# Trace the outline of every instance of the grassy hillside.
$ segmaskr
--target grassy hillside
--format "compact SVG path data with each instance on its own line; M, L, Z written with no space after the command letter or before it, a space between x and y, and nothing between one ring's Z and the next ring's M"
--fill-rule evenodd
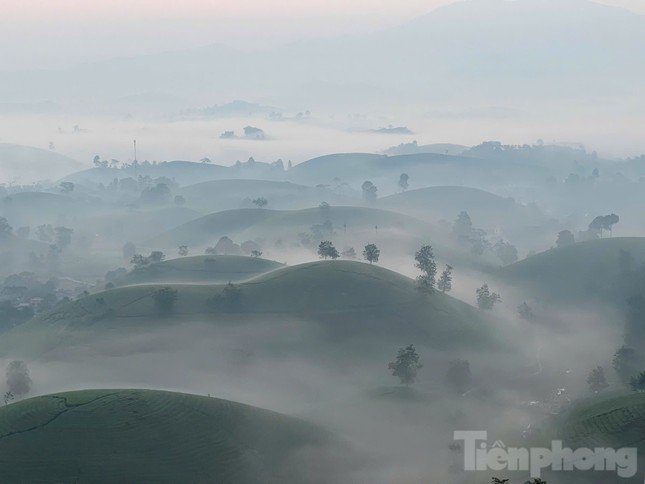
M323 454L332 447L332 440L328 433L306 422L265 410L225 400L186 394L147 390L85 390L36 397L0 408L0 471L4 482L214 482L224 483L281 482L302 479L297 470L309 464L299 452L304 449Z
M27 184L37 180L54 179L81 167L81 163L71 158L52 151L28 146L0 143L0 181L5 182L9 181L13 183L17 182Z
M109 211L82 218L78 223L78 231L94 235L98 234L103 238L121 242L125 241L140 242L149 238L151 234L159 233L198 218L204 214L186 207L169 206L160 208L138 209L126 208Z
M371 166L371 163L386 156L366 153L338 153L318 157L305 161L294 166L288 174L291 180L312 184L321 183L328 183L335 177L340 177L344 180L352 180L359 176L364 176L366 172L365 169Z
M280 263L265 259L241 256L218 255L216 256L193 256L168 260L133 270L113 282L117 286L152 283L207 283L214 284L241 281L278 268L282 266Z
M619 261L621 250L626 251L634 258L633 270L645 262L645 237L631 237L621 238L615 237L577 243L569 246L551 249L500 269L497 274L502 281L509 284L520 285L534 295L556 300L587 299L595 298L604 301L611 297L616 291L620 273Z
M410 177L411 183L419 185L437 184L490 183L548 176L548 170L534 165L513 163L503 160L488 161L470 157L431 153L424 153L390 156L361 153L347 153L318 157L296 165L288 174L292 181L309 184L328 183L336 177L348 183L361 184L366 178L378 183L386 179L391 181L392 186L401 173L405 171Z
M11 225L18 226L36 225L48 223L56 225L63 220L69 221L76 216L89 213L92 208L91 203L78 203L71 197L59 194L42 192L20 192L4 197L0 203L0 216L6 217Z
M269 164L260 162L242 163L240 165L226 166L210 163L175 160L176 161L166 161L154 164L140 164L136 167L116 168L99 167L81 171L66 176L63 180L90 186L102 184L107 185L115 178L136 178L140 176L149 176L153 178L166 177L174 180L178 184L182 186L196 184L208 180L241 178L248 179L284 179L284 171L276 168Z
M587 448L610 448L615 449L636 448L638 453L638 463L636 475L631 478L620 478L615 471L605 472L587 472L577 471L564 473L547 471L543 477L548 482L574 484L604 484L611 482L643 483L643 474L645 443L645 393L629 393L609 392L574 402L568 410L547 423L542 436L543 442L535 444L549 446L549 440L562 440L565 447L574 449Z
M259 222L267 219L280 212L264 209L238 209L214 213L192 220L157 236L149 240L148 244L154 247L176 247L180 245L186 245L190 247L208 245L215 245L219 238L226 235L232 237Z
M645 448L645 393L609 394L586 399L573 405L571 409L563 415L558 417L554 423L558 436L575 448L582 447L611 447L615 448L630 447L638 447L641 453Z
M182 188L180 194L185 197L188 206L210 212L241 208L253 208L252 200L261 197L267 198L269 208L290 209L317 206L322 202L335 203L343 198L324 187L313 187L278 181L239 179L241 180L217 180L204 182Z
M436 219L443 218L449 220L455 219L458 213L465 210L469 213L475 226L500 224L509 225L520 223L524 225L535 223L544 217L537 208L533 209L517 203L512 199L501 197L489 192L474 188L458 186L435 186L403 192L379 199L377 203L379 207L411 214L426 219Z
M38 256L46 254L49 250L49 245L45 243L36 240L19 238L15 236L11 236L7 239L0 241L0 277L5 277L10 274L22 271L27 267L31 270L36 270L32 263L30 254L32 253Z
M413 342L436 347L488 347L496 337L487 319L478 311L467 304L439 292L429 295L419 292L414 281L399 274L373 265L346 261L331 261L310 263L278 269L239 284L239 299L222 299L224 285L141 285L122 287L98 293L60 306L13 330L3 341L4 350L43 351L59 344L71 344L78 335L98 338L98 331L137 329L151 330L158 326L195 321L207 321L213 325L226 327L234 321L238 324L246 322L268 330L272 321L291 321L317 325L315 333L306 335L317 352L325 343L361 341L351 352L359 353L371 345L380 347ZM170 314L160 313L153 296L163 287L170 287L177 291L177 299ZM289 349L303 352L306 345L302 340L298 346Z
M155 178L164 176L173 179L181 185L197 183L206 179L221 178L226 171L226 167L214 164L198 163L183 161L170 161L152 165L141 165L124 169L101 167L87 169L67 175L63 180L90 186L102 184L107 185L115 178L125 178L132 177L136 179L139 175Z
M410 231L414 233L423 233L429 230L428 224L403 214L366 207L339 207L333 206L326 209L316 208L288 211L278 211L262 209L241 209L214 213L189 222L152 239L148 245L155 247L175 247L179 245L197 246L215 243L221 237L225 235L240 241L260 237L264 238L275 237L291 237L296 238L299 233L309 231L312 225L324 223L329 220L336 231L345 231L345 224L348 232L374 231L376 225L383 230Z

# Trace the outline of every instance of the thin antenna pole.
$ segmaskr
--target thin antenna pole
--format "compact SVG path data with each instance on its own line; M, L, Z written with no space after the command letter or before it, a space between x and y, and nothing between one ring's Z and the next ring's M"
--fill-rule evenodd
M136 140L137 139L133 140L134 148L134 161L137 161L137 153Z

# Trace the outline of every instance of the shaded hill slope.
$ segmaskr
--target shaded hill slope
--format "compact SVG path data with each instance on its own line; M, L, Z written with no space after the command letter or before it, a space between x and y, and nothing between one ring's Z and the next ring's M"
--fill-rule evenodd
M346 261L332 261L311 263L278 269L236 285L235 295L227 294L223 285L141 285L122 287L98 293L59 306L50 312L41 315L7 333L3 342L4 352L42 352L54 346L74 344L77 337L99 338L103 331L154 330L165 326L198 321L224 328L247 322L261 332L269 330L277 322L291 321L302 329L312 324L318 329L304 334L296 346L287 346L284 350L311 354L324 352L329 344L345 343L352 354L368 353L372 349L412 341L422 345L447 348L451 347L492 348L501 337L494 330L486 316L467 304L441 293L426 294L419 291L414 281L399 274L373 265ZM162 311L154 297L165 286L176 291L176 301L169 310Z
M645 260L645 237L615 237L576 243L568 246L551 249L500 269L496 275L504 282L525 288L528 293L549 299L562 301L583 300L614 301L621 297L621 291L630 289L621 285L621 275L625 269L621 267L621 251L629 255L632 261L628 270L636 270ZM622 296L622 301L632 295L626 291Z
M249 279L260 274L279 268L282 264L266 259L241 256L223 255L215 256L193 256L168 260L132 270L127 274L112 281L117 286L157 283L208 283L213 284L233 282Z
M297 467L314 464L303 457L303 451L319 452L323 455L333 447L333 441L328 433L306 422L262 409L215 398L153 390L85 390L36 397L0 408L0 471L5 482L231 482L239 483L277 482L301 478Z

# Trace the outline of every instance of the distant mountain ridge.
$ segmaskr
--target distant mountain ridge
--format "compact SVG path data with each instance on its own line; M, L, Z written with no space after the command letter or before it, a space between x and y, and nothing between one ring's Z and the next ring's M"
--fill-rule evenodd
M337 85L340 100L344 88L359 85L367 87L361 95L370 96L375 87L412 101L416 99L480 99L484 96L489 100L518 98L592 99L602 96L635 98L643 91L640 81L645 70L645 18L627 10L597 4L587 0L468 0L443 7L396 28L361 36L302 41L263 52L242 52L222 45L83 65L60 71L29 71L5 73L0 91L0 102L31 102L57 98L80 100L92 96L105 101L148 91L157 93L176 92L212 104L211 94L215 88L223 98L235 98L259 90L273 93L281 100L310 89L308 99L315 102L319 83Z

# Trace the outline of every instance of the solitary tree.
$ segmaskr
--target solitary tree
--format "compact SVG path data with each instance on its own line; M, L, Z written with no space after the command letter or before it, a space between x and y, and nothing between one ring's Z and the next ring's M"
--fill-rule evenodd
M417 375L417 370L423 367L420 363L420 358L413 344L411 344L403 348L398 349L396 360L388 364L388 369L391 369L392 375L399 378L402 384L409 385L415 382Z
M460 359L450 361L445 380L446 385L450 387L454 391L461 394L465 392L469 389L472 380L469 361Z
M8 391L14 395L20 397L28 394L30 390L32 381L29 374L29 370L24 361L14 360L8 366L6 372L6 379Z
M453 267L447 264L445 268L441 274L437 283L438 289L444 293L451 291L452 287L452 273Z
M13 400L15 396L14 396L13 392L9 391L6 391L4 395L4 404L7 405Z
M251 256L255 258L260 258L262 255L263 254L262 251L258 250L252 250L251 252Z
M164 253L160 251L152 251L148 257L150 263L157 263L162 261L165 260L165 256L166 257Z
M642 372L637 375L632 377L630 380L630 386L632 390L637 392L641 392L645 391L645 372Z
M505 241L499 240L493 247L494 250L498 258L506 265L514 263L518 260L518 252L515 246Z
M491 310L497 302L501 300L500 295L497 293L491 292L487 284L485 284L476 290L477 303L479 308L485 310Z
M13 230L7 219L4 217L0 217L0 240L5 240L9 238L12 234Z
M57 246L61 249L65 249L71 244L73 229L67 228L68 227L59 226L54 229L55 237L55 242Z
M68 181L64 181L59 184L60 189L62 193L70 193L74 191L75 185L74 183Z
M230 282L222 289L221 293L214 295L213 302L216 308L228 312L236 312L241 309L242 299L242 290L235 284Z
M182 257L184 257L188 255L189 251L188 252L188 248L186 245L182 245L178 247L178 255Z
M630 378L636 373L639 366L639 359L634 349L624 345L619 348L613 356L612 365L615 371L623 383L627 384L630 382Z
M606 379L605 375L604 370L601 366L599 366L591 370L591 371L587 378L587 383L589 387L590 392L594 393L598 393L609 386Z
M465 241L469 240L473 229L473 225L471 219L469 215L466 211L459 212L459 214L457 219L453 225L453 232L459 240Z
M399 188L403 191L404 191L408 188L409 184L409 177L406 173L402 173L400 176L398 183Z
M259 208L263 208L268 205L268 201L266 198L262 197L258 197L252 201L253 204Z
M176 302L178 298L178 291L169 287L165 287L160 289L153 294L153 300L156 308L159 314L163 316L167 316L171 314L174 309Z
M613 226L619 222L619 217L615 214L609 214L611 215L599 216L595 217L589 225L589 231L594 233L598 233L602 239L603 230L608 230L610 233L610 237L612 234Z
M339 253L331 241L323 241L319 243L318 251L318 255L323 259L329 259L327 258L336 259L339 257Z
M435 285L436 271L437 270L432 247L429 245L425 245L418 250L415 255L415 267L421 270L422 274L416 278L420 289L428 291L432 291Z
M377 187L370 181L365 181L362 185L362 191L364 200L371 202L376 200L377 196Z
M562 247L574 244L575 242L575 238L573 234L570 230L564 230L559 232L556 242L556 247Z
M374 262L378 262L380 254L380 251L375 244L367 244L363 251L363 255L364 259L368 261L371 265Z
M524 302L518 306L518 313L521 319L525 320L526 321L531 321L535 320L535 315L532 309L528 304L527 302Z

